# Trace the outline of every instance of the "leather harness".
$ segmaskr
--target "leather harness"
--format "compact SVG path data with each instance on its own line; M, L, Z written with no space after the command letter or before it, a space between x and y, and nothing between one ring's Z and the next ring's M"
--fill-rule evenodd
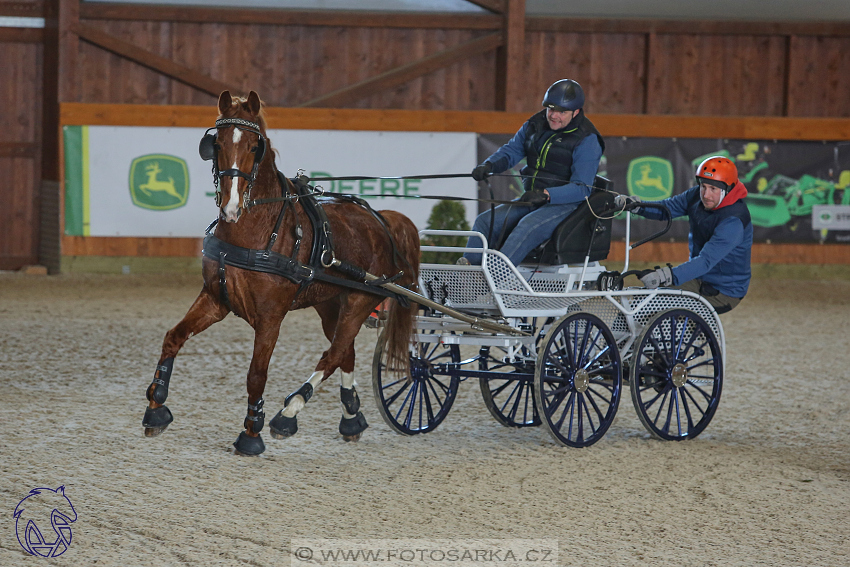
M378 221L390 239L393 251L393 261L397 268L399 257L412 269L411 265L399 254L394 240L383 217L360 198L348 195L338 195L328 198L317 199L312 187L299 176L292 182L296 189L296 196L287 195L285 177L278 171L278 179L281 190L281 198L258 200L265 203L279 201L284 202L265 249L250 249L234 245L217 238L212 232L219 219L214 220L206 229L203 247L203 255L218 262L219 292L221 301L230 311L239 316L230 303L226 285L226 266L281 276L300 286L292 303L310 283L315 280L397 300L404 306L409 306L409 299L379 286L393 282L403 276L404 272L400 271L394 276L381 278L367 282L365 269L335 258L330 224L321 202L349 202L366 208ZM278 237L286 211L291 206L296 220L295 241L291 257L271 250ZM313 244L309 264L302 264L297 259L303 235L303 231L294 208L294 202L300 202L311 224L313 231ZM326 272L330 267L353 279L346 279Z

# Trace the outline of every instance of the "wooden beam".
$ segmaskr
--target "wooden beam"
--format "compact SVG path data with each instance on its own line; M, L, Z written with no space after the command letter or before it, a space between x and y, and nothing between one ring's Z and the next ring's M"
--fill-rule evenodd
M496 14L503 14L506 10L507 4L509 0L466 0L466 1Z
M217 96L224 90L239 92L238 88L212 78L204 74L115 37L89 25L79 24L74 29L81 39L155 71L206 93Z
M633 19L573 18L530 16L527 20L526 31L531 32L595 33L641 33L700 35L797 35L820 36L850 36L850 22L762 22L740 21L704 21Z
M510 112L521 111L523 95L526 88L525 35L525 0L508 0L507 10L505 14L505 45L500 49L501 53L498 59L502 68L497 70L497 81L501 83L499 92L503 94L503 99L497 102L498 108Z
M7 17L44 17L44 4L43 0L38 0L34 2L10 1L0 2L0 16Z
M795 40L793 35L790 35L785 38L784 68L782 100L782 115L786 117L792 115L792 99L791 95L792 81L792 64L794 59L793 52Z
M501 29L501 19L498 15L478 14L430 14L324 10L299 10L155 5L91 2L82 4L81 15L84 19L183 22L204 23L284 25L303 26L400 28L496 30Z
M478 38L390 70L373 77L337 90L299 105L301 107L331 107L351 102L399 85L457 62L496 49L503 41L502 34L496 33Z
M44 40L44 30L40 28L0 27L0 42L5 43L42 43Z
M850 118L739 117L623 114L590 114L590 118L604 136L770 140L831 141L850 140ZM461 132L512 134L528 119L528 113L510 113L494 111L451 111L295 108L267 107L264 111L269 128L294 129ZM60 120L63 125L132 125L208 128L218 113L215 106L62 103Z
M120 237L89 237L62 235L62 242L63 256L126 256L149 257L200 257L202 249L202 238Z
M54 5L45 14L46 19L45 24L46 32L54 33L54 27L57 35L56 40L59 44L49 47L57 52L52 56L58 59L56 62L57 84L56 100L51 104L57 104L62 101L69 101L76 100L77 90L76 72L79 47L79 36L73 29L79 25L80 0L53 0ZM57 130L56 136L60 135ZM52 37L49 41L53 41Z
M21 142L0 142L0 157L7 158L36 158L38 151L38 147L35 143Z

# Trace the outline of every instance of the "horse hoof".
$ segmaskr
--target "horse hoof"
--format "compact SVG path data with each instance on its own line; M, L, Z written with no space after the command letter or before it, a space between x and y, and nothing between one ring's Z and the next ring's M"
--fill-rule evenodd
M173 421L173 417L168 407L163 405L155 409L149 408L146 409L142 424L145 429L145 437L154 437L160 435L168 426Z
M298 431L297 421L297 417L288 417L283 415L282 410L270 421L269 426L272 437L276 439L284 439L292 436Z
M355 435L343 435L343 440L347 442L357 442L361 439L362 435L362 432Z
M345 441L350 442L356 442L362 437L362 433L368 426L364 415L358 411L354 417L347 419L344 417L340 420L339 431Z
M163 427L159 427L153 428L154 427L145 428L144 433L146 437L155 437L160 435L168 427L167 426Z
M265 445L259 433L255 438L242 431L233 445L235 449L235 454L242 456L255 456L259 455L265 451Z

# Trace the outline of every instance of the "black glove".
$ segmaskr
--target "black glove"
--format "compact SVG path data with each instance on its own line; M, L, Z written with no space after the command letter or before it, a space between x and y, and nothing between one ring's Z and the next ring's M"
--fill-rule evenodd
M479 182L492 175L493 164L487 161L486 161L473 169L471 174L474 180Z
M528 191L523 194L519 200L520 202L529 203L533 208L537 208L546 204L549 202L549 196L543 191L539 191L535 190L533 191Z

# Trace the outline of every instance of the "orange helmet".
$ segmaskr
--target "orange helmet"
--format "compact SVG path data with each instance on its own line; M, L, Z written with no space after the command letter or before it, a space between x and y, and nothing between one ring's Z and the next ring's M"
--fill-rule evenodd
M713 156L704 160L698 167L696 173L697 182L702 178L711 181L717 182L727 191L731 189L738 181L738 174L736 166L730 159L720 156Z

